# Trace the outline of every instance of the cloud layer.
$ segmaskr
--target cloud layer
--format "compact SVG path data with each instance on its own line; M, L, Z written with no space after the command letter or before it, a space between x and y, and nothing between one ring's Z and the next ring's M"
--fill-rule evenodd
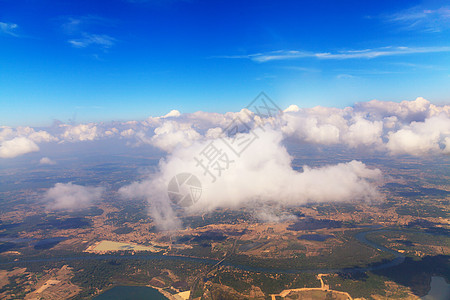
M117 143L122 143L132 146L149 145L170 153L181 147L188 147L198 141L206 141L219 137L230 124L237 119L250 129L264 122L272 123L276 122L278 130L283 133L283 138L295 139L299 142L315 145L340 146L384 152L393 155L411 155L446 154L450 152L449 143L450 105L437 106L420 97L413 101L391 102L374 100L367 102L356 103L353 107L339 108L325 107L301 108L296 105L289 106L279 118L268 117L260 118L256 113L244 108L238 112L219 113L199 112L184 114L174 110L162 117L150 117L142 121L136 121L101 123L72 124L56 123L51 127L40 130L28 127L13 128L5 126L0 127L0 158L11 158L39 150L39 143L70 143L99 141L107 139L115 139Z
M294 137L302 141L318 145L344 145L351 148L370 148L396 155L400 154L419 155L446 153L450 151L445 140L450 137L450 106L436 106L422 98L418 98L414 101L392 102L384 102L375 100L357 104L353 107L348 107L343 109L319 107L304 109L290 107L282 117L285 122L281 128L285 135Z
M136 182L121 189L121 194L128 198L144 198L148 200L152 208L152 216L162 228L167 229L173 225L174 216L167 193L167 185L174 175L185 172L193 174L199 178L202 183L202 195L199 201L192 206L187 208L187 213L199 213L208 212L218 208L229 208L234 209L245 206L259 206L264 203L284 206L299 205L312 202L359 201L375 201L381 197L377 190L377 184L382 178L381 171L377 169L369 169L363 163L356 161L312 169L304 165L302 172L294 171L291 166L292 158L282 144L283 135L279 132L267 127L256 132L258 136L239 157L225 145L234 143L232 137L223 140L219 138L205 142L197 141L190 146L177 148L167 159L161 161L159 172L153 175L147 180ZM202 157L202 151L209 148L212 144L223 152L227 157L217 157L222 169L220 172L218 165L211 164L208 172L197 163ZM239 141L254 137L253 133L243 133L236 137Z
M282 207L299 205L310 202L359 201L376 201L382 197L376 187L384 180L380 170L368 168L363 162L354 161L315 168L304 166L301 172L292 168L292 159L285 146L285 141L314 146L345 147L359 151L374 151L391 155L450 155L450 105L437 106L422 98L413 101L391 102L374 100L343 108L322 107L302 108L292 104L276 117L268 115L261 116L245 108L238 112L218 113L199 112L184 114L174 110L164 116L148 118L142 121L76 124L66 124L57 122L44 130L27 127L0 127L0 158L11 158L39 150L39 143L53 143L54 148L61 144L100 142L107 139L133 147L149 145L167 152L167 156L160 161L158 171L149 175L148 179L120 188L120 194L126 198L147 199L150 204L150 214L161 229L174 229L180 226L178 213L204 213L218 208L267 207ZM58 183L45 194L51 209L73 209L86 206L101 196L101 188ZM197 176L202 184L202 196L193 206L175 212L167 194L167 185L176 174L188 172ZM266 220L281 219L266 209L254 212L256 217ZM233 147L252 141L241 151ZM241 130L237 133L229 129L239 123ZM51 163L51 160L42 159L41 163ZM207 162L213 155L215 160Z
M123 187L119 192L126 198L146 198L150 204L152 217L162 229L173 229L179 226L167 194L167 185L174 176L180 173L192 173L202 181L202 197L193 205L184 209L182 213L204 213L220 208L254 207L256 217L272 221L278 219L266 210L260 211L255 208L269 206L282 207L299 205L311 202L376 201L383 198L376 187L384 180L380 170L368 168L363 162L353 161L316 168L304 166L301 172L291 168L292 159L282 142L287 138L314 145L343 146L359 149L384 152L394 155L405 155L449 154L450 147L450 106L435 106L421 97L414 101L384 102L375 100L340 109L323 107L303 108L291 104L278 119L268 117L263 120L250 111L244 110L238 113L220 114L199 112L192 114L178 115L174 118L146 120L155 128L152 136L145 141L168 152L167 158L161 160L158 171L146 180ZM233 136L227 136L224 131L234 119L241 121L250 130ZM240 156L227 147L236 143L254 138L258 136ZM208 157L202 154L208 153L211 157L211 144L221 151L216 158L220 165L212 163L204 169ZM258 127L262 120L266 123L265 128Z

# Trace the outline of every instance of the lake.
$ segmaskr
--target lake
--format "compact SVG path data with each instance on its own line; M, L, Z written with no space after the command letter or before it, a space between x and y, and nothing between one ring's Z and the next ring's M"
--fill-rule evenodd
M431 289L427 295L421 298L421 300L445 300L450 299L450 284L447 284L444 278L442 277L433 276L431 282Z
M117 286L101 294L94 298L96 300L166 300L168 299L164 296L157 290L153 288L142 286Z

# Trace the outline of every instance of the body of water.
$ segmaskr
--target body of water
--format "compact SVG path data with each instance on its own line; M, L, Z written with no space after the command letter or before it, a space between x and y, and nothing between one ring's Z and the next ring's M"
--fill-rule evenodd
M442 277L433 276L431 282L431 288L429 292L426 296L422 297L421 300L446 300L450 299L450 284L446 283L445 279Z
M166 300L168 299L157 290L153 288L142 286L117 286L110 289L94 298L94 300Z
M377 229L358 233L354 236L362 243L385 252L391 253L395 256L393 260L373 266L367 267L334 268L306 269L296 270L298 269L279 269L255 267L244 265L240 265L229 262L225 260L220 262L221 265L234 267L245 271L249 271L271 273L290 273L288 274L305 272L312 273L327 273L350 272L364 272L378 270L395 266L401 264L405 259L404 255L396 251L371 242L366 239L366 235L373 232L390 231ZM97 255L74 257L59 257L32 259L28 260L4 262L0 264L1 265L13 265L19 263L45 262L58 261L86 260L91 259L101 260L112 259L137 259L150 260L154 259L188 261L214 265L219 263L219 261L214 259L201 258L159 254L143 255L118 255L110 254L108 255Z

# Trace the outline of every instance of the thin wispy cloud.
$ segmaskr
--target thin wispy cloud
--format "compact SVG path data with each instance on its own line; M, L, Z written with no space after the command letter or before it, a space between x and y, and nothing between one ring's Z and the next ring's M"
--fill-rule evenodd
M108 34L102 33L93 33L96 32L106 31L108 27L115 26L114 21L95 15L84 15L86 16L70 17L61 17L62 24L60 25L63 32L70 37L67 41L70 45L76 48L81 48L96 47L104 50L113 46L117 41L117 39Z
M115 21L102 17L95 15L86 15L82 16L68 16L57 18L61 23L62 21L61 28L66 34L71 35L76 35L82 32L88 31L92 30L92 27L103 27L101 28L111 27L115 25Z
M358 69L353 68L351 69L334 69L335 72L339 72L339 74L345 74L354 75L355 77L359 77L365 75L380 75L393 74L397 74L404 73L404 72L388 70L378 69L366 69L362 68Z
M358 77L353 75L347 74L339 74L335 77L338 79L354 79Z
M313 73L317 73L321 72L321 70L316 68L303 67L299 66L285 66L281 69L296 71L301 72Z
M450 47L387 47L372 49L354 50L350 50L334 52L311 52L296 50L281 50L255 54L228 56L220 56L220 58L243 59L249 59L261 63L270 61L298 59L307 58L343 60L348 59L371 59L386 56L393 56L413 54L427 53L450 52Z
M423 64L418 63L402 62L396 62L391 64L393 64L393 65L406 68L416 69L427 70L442 71L446 71L449 69L447 68L439 65Z
M408 30L416 30L432 32L440 32L450 28L450 6L444 6L437 9L426 9L422 7L414 7L389 15L383 17L386 21L392 23L396 23L400 25L401 29Z
M65 21L61 26L61 27L66 34L73 34L79 32L80 28L80 27L83 23L82 19L78 18L76 18L68 17Z
M82 38L78 39L73 39L68 41L73 47L80 48L85 48L91 46L98 46L105 49L109 48L115 44L116 43L116 39L108 35L101 35L84 33Z
M19 37L19 36L15 31L17 30L18 26L17 24L11 23L0 22L0 34L8 35L11 36L15 37Z

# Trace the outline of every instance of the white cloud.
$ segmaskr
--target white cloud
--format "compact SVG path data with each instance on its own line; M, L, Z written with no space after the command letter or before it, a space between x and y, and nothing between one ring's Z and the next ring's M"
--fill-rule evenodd
M353 119L353 123L349 126L347 130L343 135L342 140L351 147L365 146L369 146L373 144L381 144L382 140L381 138L383 131L383 125L382 121L372 121L365 119L361 116L357 116Z
M258 53L246 55L226 56L221 56L224 58L249 59L261 63L271 61L298 59L306 58L329 59L335 59L339 60L348 59L371 59L386 56L393 56L415 54L435 53L442 52L450 52L450 47L446 46L426 47L406 47L404 46L398 47L389 46L385 47L371 49L353 50L349 50L334 52L317 52L317 53L300 50L280 50L263 53Z
M296 105L294 104L292 105L291 105L282 112L297 112L301 109Z
M58 141L58 138L55 137L50 134L46 131L41 131L43 130L36 132L31 132L27 137L37 143L48 142Z
M110 137L111 137L119 133L119 130L118 129L113 127L113 128L108 129L110 130L105 130L104 135Z
M69 36L68 43L75 48L94 48L105 50L110 48L117 43L117 39L107 34L96 33L92 33L93 30L97 31L99 30L103 30L108 27L113 27L117 24L114 20L108 19L94 15L83 15L85 16L65 17L60 18L62 31ZM94 57L98 58L98 54L93 54Z
M39 151L39 147L36 143L48 142L57 141L58 139L52 135L47 132L42 130L38 131L30 127L21 127L13 128L6 126L0 126L0 157L6 158L10 158L22 155L31 152Z
M131 137L135 135L135 131L134 130L130 128L131 129L124 130L119 134L123 137Z
M202 168L198 166L193 157L199 157L201 152L211 141L204 142L197 141L188 147L178 148L164 160L160 161L160 172L152 176L147 180L124 187L120 191L124 196L146 198L154 209L151 214L153 218L163 223L163 227L167 228L165 216L158 212L163 211L165 215L173 217L174 213L166 210L171 210L167 194L167 184L175 174L186 172L196 175L202 183L202 196L199 201L187 210L191 213L210 211L218 207L237 208L244 206L253 206L257 203L276 203L283 206L298 205L310 202L327 202L356 200L365 201L379 200L380 196L377 190L377 183L381 178L381 172L376 169L369 169L363 163L356 161L327 166L320 168L310 168L305 166L303 172L298 172L292 169L291 164L292 159L282 144L282 134L266 127L264 131L258 131L259 138L238 158L218 139L212 141L217 148L222 145L222 150L226 152L231 162L228 170L224 170L220 177L216 172L217 181L212 182L212 177L204 173ZM247 138L251 134L243 134L243 139Z
M401 154L420 155L428 153L440 153L444 146L443 140L449 135L447 131L450 113L450 106L437 106L420 97L413 101L403 101L399 103L374 100L362 103L358 103L353 107L348 107L343 109L319 107L307 109L298 109L287 110L282 117L284 121L281 131L287 136L291 136L308 143L320 145L345 145L352 148L370 147L371 150L388 151L392 154Z
M450 105L435 105L421 97L411 101L396 102L373 100L368 102L356 103L353 107L339 108L326 107L300 108L296 105L289 106L279 118L280 129L285 137L293 137L302 142L318 145L342 145L352 148L364 148L377 151L387 151L393 154L407 154L418 155L423 154L422 150L415 154L411 152L413 148L395 146L398 135L393 137L394 133L415 123L419 123L415 127L423 123L428 124L433 117L441 116L442 123L440 127L436 126L430 127L427 132L428 138L438 136L436 142L431 143L434 147L428 147L426 152L437 153L444 147L443 141L447 135L444 130L446 122L450 115ZM181 115L176 122L183 122L187 127L187 124L195 124L195 130L203 135L193 138L184 138L185 142L184 146L189 145L189 141L216 138L221 135L221 131L229 125L235 118L239 118L250 127L254 127L255 123L259 123L259 117L248 111L242 110L241 112L221 114L203 112ZM173 131L167 131L166 139L172 137L175 141L177 134L181 141L181 134L173 124ZM164 150L171 152L175 147L165 147ZM393 139L388 146L391 135Z
M398 155L450 154L450 105L435 105L420 97L413 101L391 102L375 100L356 104L352 107L339 108L325 107L301 108L296 105L289 106L274 124L277 130L266 128L266 132L260 132L258 116L245 109L238 112L218 113L200 112L181 114L177 111L172 111L161 117L151 117L143 121L81 124L77 125L57 124L44 131L26 127L13 128L5 126L0 127L0 157L12 157L39 150L37 143L57 141L69 141L74 142L116 138L118 142L125 140L128 145L148 144L168 152L167 158L161 160L158 173L143 182L137 182L120 190L121 194L128 197L140 197L150 200L152 216L162 228L169 229L180 225L167 199L167 184L174 175L183 172L190 172L200 177L203 185L203 196L197 204L190 208L191 212L209 211L219 207L235 208L256 203L281 207L305 203L309 201L320 202L355 200L372 200L380 197L376 187L381 177L381 171L370 169L361 162L355 161L316 168L304 167L302 173L292 169L290 157L283 143L286 139L314 145L342 146ZM196 164L194 159L210 143L221 143L224 131L236 117L257 132L259 137L241 157L231 157L234 153L226 152L231 156L230 168L211 185L209 177ZM273 220L290 216L272 216L261 210L256 212L260 219ZM54 201L55 207L76 206L70 201ZM77 190L80 186L70 185L71 189ZM80 202L82 206L91 201L87 196L88 201ZM59 185L57 191L64 189ZM249 135L242 134L243 139Z
M76 35L80 34L94 25L96 27L109 27L114 25L116 23L112 20L108 19L98 16L94 15L83 15L85 16L67 17L63 17L59 19L63 22L61 28L63 32L69 35Z
M177 117L178 117L182 114L177 110L171 110L171 111L162 117L162 118Z
M10 23L0 22L0 33L11 36L16 37L20 36L16 33L15 32L18 27L18 25L13 23Z
M42 165L55 165L56 163L56 162L47 157L44 157L40 159L39 163Z
M56 183L54 187L49 189L45 194L45 198L49 203L47 208L54 210L62 210L66 209L71 210L81 209L86 207L90 205L93 201L99 200L103 192L103 188L99 187L87 187L70 183Z
M427 9L423 7L417 6L389 15L383 17L387 22L399 24L401 29L406 30L415 30L433 32L440 32L450 28L450 7L446 6L441 7L436 9Z
M214 127L216 128L211 128L206 132L205 137L211 139L216 139L223 135L223 129L219 127Z
M42 130L37 131L33 128L29 127L18 127L14 129L6 126L2 126L0 133L0 141L13 138L14 137L26 137L31 140L37 143L46 142L58 141L58 139L46 131Z
M97 34L83 33L81 38L77 39L72 39L68 41L71 45L77 48L85 48L91 46L98 46L102 48L109 48L113 46L117 41L116 39L108 35L104 34Z
M151 144L163 150L170 152L177 147L181 146L186 147L192 144L192 142L201 138L201 135L191 127L191 125L184 123L180 123L172 121L165 121L162 125L154 130L154 136L150 140ZM142 141L147 141L149 140L142 139Z
M211 128L217 127L226 128L234 119L239 118L243 122L248 123L254 120L255 116L252 112L245 108L237 112L228 112L223 114L211 112L207 112L199 111L192 113L188 114L184 114L179 117L177 121L192 124L193 127L203 130L207 130Z
M256 207L254 207L254 217L255 217L260 221L267 223L279 223L289 221L294 221L298 218L296 216L283 211L281 207L276 207L272 202L272 205L263 205Z
M371 118L377 120L381 120L382 118L394 116L398 118L402 122L423 121L427 118L441 113L442 112L450 113L450 106L443 106L439 107L430 103L429 101L419 96L415 101L403 101L399 102L383 101L374 100L366 102L356 103L355 106L355 111L366 114Z
M395 102L374 100L355 104L353 107L338 108L326 107L301 108L296 105L290 105L278 119L270 118L262 119L246 108L238 112L216 113L198 111L198 112L182 114L174 110L163 116L150 117L143 121L135 121L104 123L91 123L74 125L59 124L44 130L36 130L30 127L13 128L5 126L0 126L0 143L19 137L23 137L37 144L45 142L64 141L74 142L113 139L126 139L126 144L132 146L147 144L170 153L179 147L188 147L195 142L215 139L221 136L226 128L235 120L245 123L250 129L261 123L268 123L278 128L286 138L293 138L314 145L336 146L341 145L352 148L364 148L376 151L384 151L393 154L406 154L419 155L426 153L441 153L445 146L446 133L434 125L427 133L428 137L439 135L438 138L427 144L432 146L420 145L430 150L422 150L405 146L410 141L421 135L414 129L431 118L444 115L447 119L450 115L450 105L435 105L421 97L412 101ZM420 152L412 154L413 148ZM419 123L410 128L415 122Z
M444 146L443 153L448 155L449 153L450 155L450 137L445 137L444 141L443 142Z
M347 74L339 74L335 77L338 79L353 79L358 77L353 75Z
M345 126L347 122L344 118L342 110L322 107L314 107L316 108L298 110L294 109L285 112L282 117L284 124L281 129L285 134L293 136L310 143L328 145L340 143L341 128Z
M61 125L61 127L65 129L61 136L65 140L74 142L79 141L93 141L101 136L100 131L97 126L93 122L88 124L80 124L75 126L71 125Z
M403 126L402 128L397 131L389 132L387 147L393 154L399 154L422 155L431 152L439 153L440 152L449 153L448 140L450 137L450 120L449 116L445 114L441 114L427 119L423 122L412 122L411 124Z
M0 147L0 158L12 158L28 153L32 152L39 151L39 147L31 140L25 137L15 137L13 139L1 142Z
M151 116L147 118L147 119L139 123L141 124L148 127L156 127L162 124L163 120L168 118L170 119L174 119L180 117L182 114L177 110L171 110L170 112L165 115L161 116L153 117Z
M161 179L153 175L152 174L151 179L141 182L135 182L127 186L120 188L119 191L122 197L130 199L144 199L151 203L149 210L149 212L153 219L161 230L172 230L180 228L181 224L180 220L177 217L171 206L171 203L166 199L167 195L167 183L161 181Z
M15 131L13 128L6 126L0 126L0 142L10 139L11 139L16 136Z

